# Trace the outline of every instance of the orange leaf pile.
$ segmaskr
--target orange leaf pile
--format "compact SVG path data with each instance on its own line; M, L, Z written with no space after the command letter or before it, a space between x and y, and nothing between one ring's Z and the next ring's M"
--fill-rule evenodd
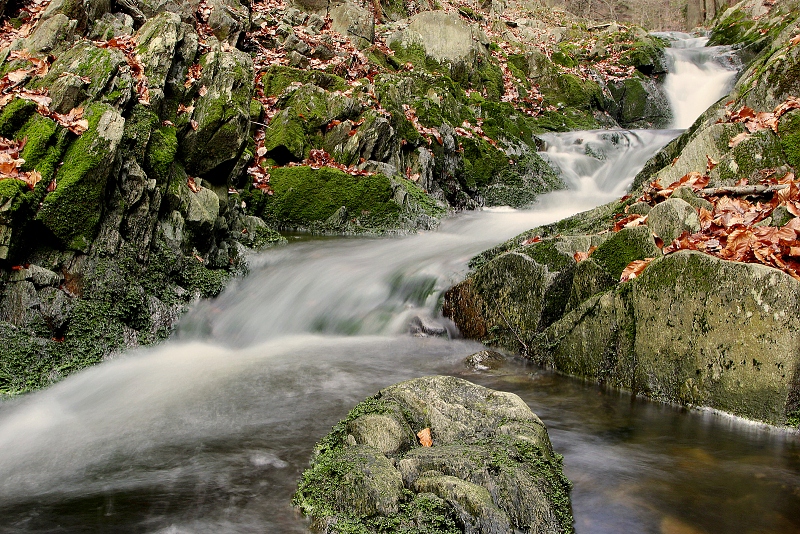
M767 265L782 270L800 281L800 183L790 171L781 179L774 178L774 169L761 175L767 177L760 181L762 185L771 187L772 199L764 202L752 202L746 198L725 195L709 196L708 200L713 204L713 210L699 209L700 231L693 234L685 232L663 250L665 255L681 250L696 250L727 260ZM708 177L695 173L691 173L664 189L655 181L639 200L654 204L669 198L677 185L689 185L695 189L708 185ZM774 210L781 205L795 217L781 227L758 225L773 215ZM627 267L622 277L623 281L639 275L647 265L635 262ZM639 216L631 215L615 223L615 230L624 223L629 224ZM747 180L742 178L736 186L747 186Z
M724 122L733 123L743 123L748 133L754 133L761 130L769 128L778 134L778 122L781 116L791 110L800 108L800 100L796 97L790 96L783 102L776 106L772 112L758 112L747 106L743 106L736 111L726 110ZM729 146L734 147L747 137L739 134L730 141Z

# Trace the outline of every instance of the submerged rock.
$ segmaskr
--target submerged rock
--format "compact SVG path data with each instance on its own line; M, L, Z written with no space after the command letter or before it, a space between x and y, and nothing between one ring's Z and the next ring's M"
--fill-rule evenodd
M455 377L435 376L410 380L388 387L359 404L317 446L310 467L304 473L293 501L311 519L314 527L325 533L373 532L490 533L528 532L544 534L573 532L569 496L570 484L561 470L561 457L553 451L544 425L518 396L481 387Z

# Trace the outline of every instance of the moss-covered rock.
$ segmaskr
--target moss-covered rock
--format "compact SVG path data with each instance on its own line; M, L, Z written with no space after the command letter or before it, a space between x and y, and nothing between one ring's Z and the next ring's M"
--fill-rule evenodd
M638 278L610 292L593 297L550 327L545 334L547 340L538 357L565 372L597 380L661 400L689 405L709 406L745 417L780 424L796 409L797 385L794 379L798 368L795 302L798 296L798 282L782 272L761 265L730 262L697 252L682 251L653 262Z
M622 272L631 262L661 256L661 251L656 245L649 227L645 226L631 228L624 228L598 246L592 255L593 260L603 267L614 279L619 279Z
M36 216L36 220L42 224L55 236L64 247L76 250L85 250L93 239L103 212L103 201L117 148L123 136L125 121L113 107L98 103L89 107L86 113L90 128L68 147L57 175L57 185L54 191L46 196Z
M180 152L185 162L187 171L193 175L203 177L216 184L227 186L229 175L245 145L250 129L250 105L254 90L252 82L254 76L252 60L247 54L238 50L224 51L218 43L212 43L211 50L201 59L202 75L198 85L207 87L205 95L198 97L192 116L198 128L188 128L181 141Z
M309 469L305 471L293 500L303 513L311 517L312 525L330 532L424 532L440 534L471 532L506 532L516 528L551 533L573 533L569 496L570 484L561 471L561 457L553 451L544 425L516 395L490 390L453 377L434 376L407 381L387 388L356 406L317 446ZM414 435L425 428L429 429L433 444L429 447L420 447Z
M310 167L301 166L276 169L271 171L270 181L274 195L265 195L256 190L248 203L251 211L262 218L269 224L289 228L310 228L325 222L338 210L344 206L356 226L377 229L392 225L399 215L400 207L395 201L390 180L383 175L353 176L333 168L323 168L315 170Z

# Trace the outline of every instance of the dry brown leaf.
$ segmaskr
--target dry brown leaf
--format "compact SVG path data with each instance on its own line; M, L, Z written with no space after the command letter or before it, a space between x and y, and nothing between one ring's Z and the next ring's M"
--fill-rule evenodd
M639 276L646 267L652 262L654 258L646 258L643 260L637 260L630 263L623 271L620 278L620 282L625 282L633 279Z
M426 428L417 433L417 437L419 438L420 444L424 447L432 447L432 443L431 428Z
M199 124L197 121L192 119L191 121L190 119L190 125L192 129L192 130L197 131Z
M189 188L193 193L199 192L202 188L196 183L195 178L191 176L187 178L187 184Z
M735 147L750 136L751 135L747 132L743 132L731 138L728 145L730 149Z
M718 166L719 162L715 160L708 155L706 155L707 161L707 166L706 173L708 173L712 171L716 166Z

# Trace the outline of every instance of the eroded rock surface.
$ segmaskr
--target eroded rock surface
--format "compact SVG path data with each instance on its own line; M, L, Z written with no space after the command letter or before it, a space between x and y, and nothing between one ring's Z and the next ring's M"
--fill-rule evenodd
M313 526L326 533L404 531L439 533L573 533L569 494L570 484L561 471L561 457L553 451L544 424L517 395L488 389L454 377L434 376L410 380L388 387L359 404L318 444L309 469L304 473L293 502L312 519ZM433 445L421 446L417 433L429 430Z

